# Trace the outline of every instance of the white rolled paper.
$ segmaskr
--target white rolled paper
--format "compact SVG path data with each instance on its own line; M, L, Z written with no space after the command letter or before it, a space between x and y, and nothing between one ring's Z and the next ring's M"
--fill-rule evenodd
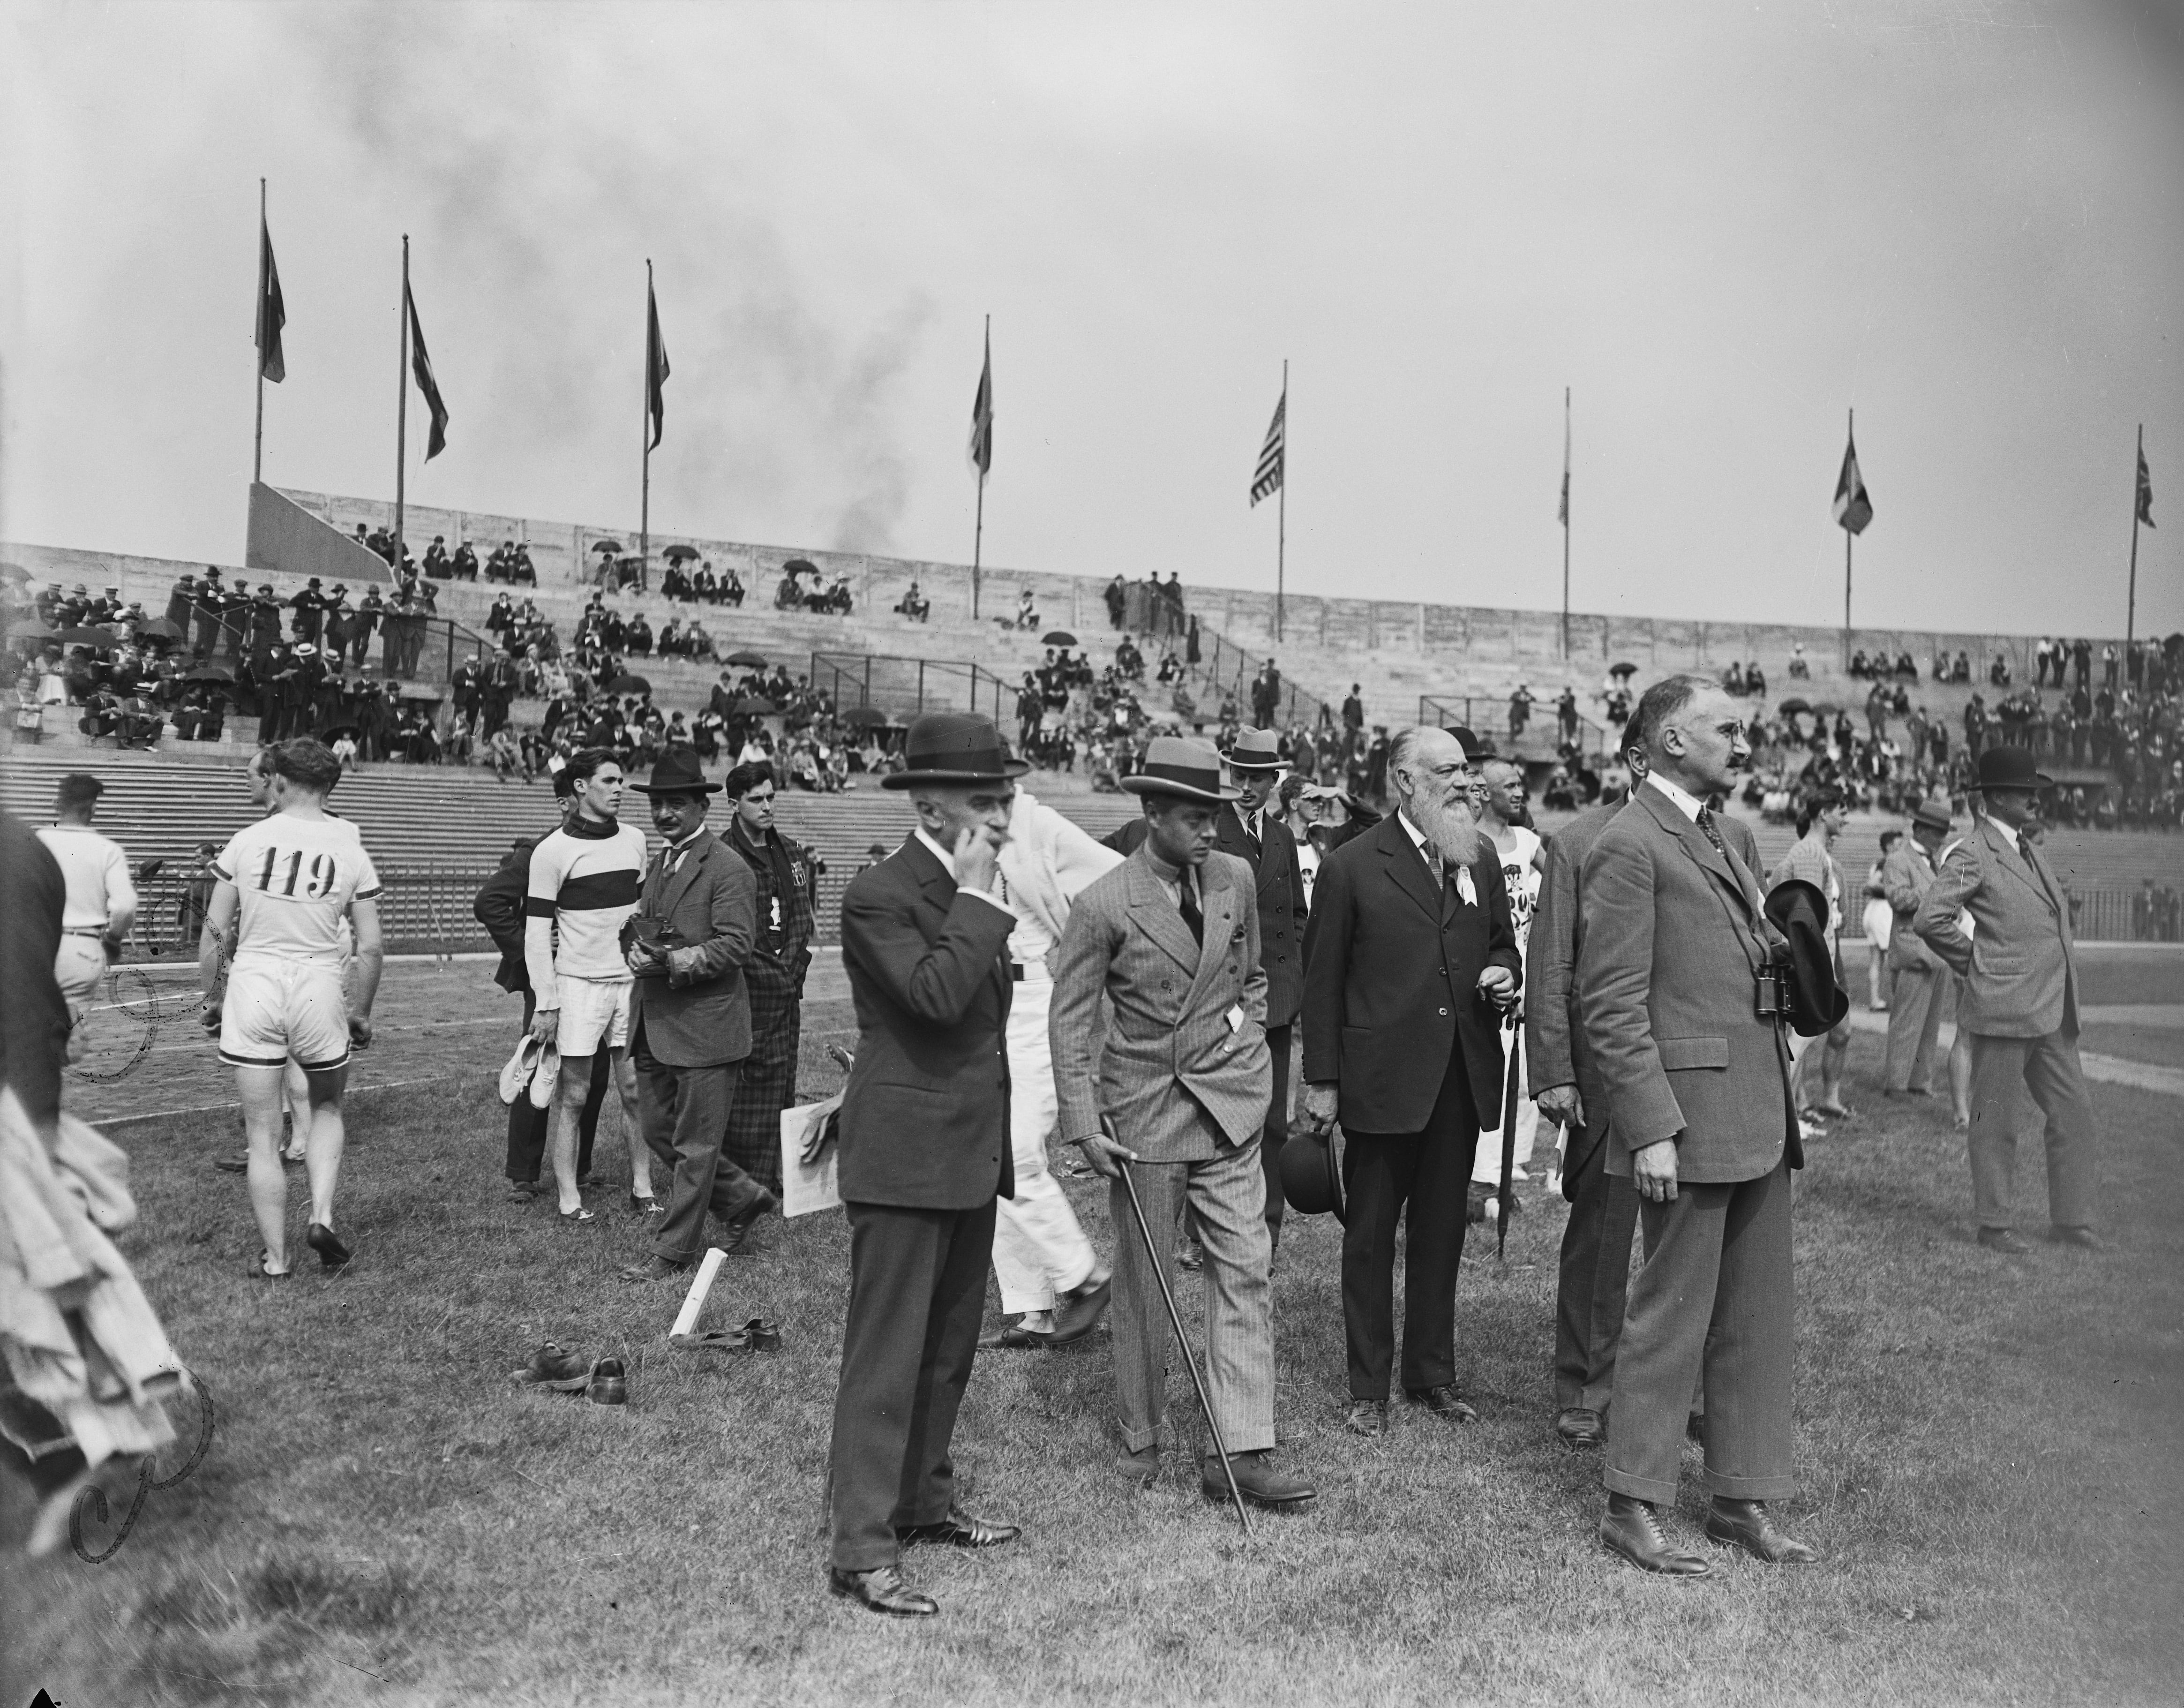
M689 1334L694 1327L711 1287L726 1258L725 1250L711 1247L705 1253L671 1331L671 1338Z

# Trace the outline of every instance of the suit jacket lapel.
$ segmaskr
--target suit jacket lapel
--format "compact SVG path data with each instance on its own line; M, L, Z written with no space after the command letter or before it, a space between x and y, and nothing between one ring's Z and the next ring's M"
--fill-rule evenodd
M943 928L958 889L951 873L913 831L900 853L908 862L908 872L920 889L919 904L927 917L924 927L928 943L936 940ZM1000 1000L1006 1005L1007 1000L1008 964L1006 951L995 957L989 980L1000 985Z
M1748 918L1757 914L1757 901L1725 855L1718 851L1692 820L1660 790L1641 785L1635 795L1662 828L1675 839L1684 852L1715 879L1719 885L1742 907Z
M1199 946L1189 996L1194 1006L1206 985L1225 963L1227 951L1235 928L1239 907L1256 904L1227 880L1225 873L1217 881L1206 881L1214 869L1210 862L1198 869L1201 906L1203 913L1202 941Z
M2059 901L2032 861L2031 852L2020 843L2014 846L2009 838L1989 821L1983 825L1986 843L2002 866L2032 891L2051 911L2060 912Z
M1421 907L1437 927L1441 919L1441 896L1434 881L1432 871L1396 813L1391 811L1375 832L1379 849L1387 861L1391 877Z
M1129 859L1128 901L1134 918L1153 941L1187 973L1195 975L1200 963L1200 944L1194 943L1178 907L1153 873L1145 844Z
M694 839L679 867L668 879L659 910L660 917L669 918L698 875L700 866L709 857L711 847L717 845L717 839L711 831L701 829Z

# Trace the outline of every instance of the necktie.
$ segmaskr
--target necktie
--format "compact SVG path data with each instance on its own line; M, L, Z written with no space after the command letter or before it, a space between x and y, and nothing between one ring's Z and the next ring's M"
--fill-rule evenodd
M1203 916L1187 872L1179 881L1179 907L1183 918L1195 941L1202 946L1204 925Z
M1716 851L1727 859L1728 851L1724 840L1715 823L1713 815L1710 808L1702 805L1697 812L1696 821L1698 827Z

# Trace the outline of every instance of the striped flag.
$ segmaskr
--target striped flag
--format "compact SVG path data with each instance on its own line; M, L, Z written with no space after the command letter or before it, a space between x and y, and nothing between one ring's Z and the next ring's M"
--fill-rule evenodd
M1832 508L1834 519L1852 536L1863 532L1872 518L1873 508L1862 477L1855 449L1854 433L1848 441Z
M285 325L285 308L267 224L261 215L261 254L254 342L260 353L260 377L278 384L286 377L281 333Z
M982 479L989 472L993 454L994 409L990 354L990 332L989 328L981 375L974 397L968 450L970 463Z
M1285 466L1285 419L1286 395L1285 389L1277 405L1259 457L1250 491L1250 503L1253 505L1283 488Z
M648 262L648 315L646 361L647 405L651 421L652 432L649 448L657 448L664 430L664 385L670 376L670 367L660 329Z
M2152 494L2149 467L2144 455L2142 441L2137 455L2137 520L2150 529L2156 526L2151 513Z
M413 296L405 278L404 294L410 332L412 373L427 406L431 419L425 460L428 462L444 449L448 415L436 382L424 340Z

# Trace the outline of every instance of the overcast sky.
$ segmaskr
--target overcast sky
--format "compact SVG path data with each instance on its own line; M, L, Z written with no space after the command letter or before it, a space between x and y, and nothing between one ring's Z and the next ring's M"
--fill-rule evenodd
M644 261L652 257L672 371L651 506L661 530L968 561L975 488L963 453L983 315L992 314L999 429L985 511L988 562L1093 573L1178 569L1185 583L1272 585L1276 517L1246 487L1290 360L1289 586L1302 591L1553 608L1560 598L1563 388L1574 392L1574 605L1581 611L1836 622L1844 539L1829 514L1849 407L1877 516L1858 544L1858 617L1878 623L2121 632L2135 430L2144 421L2159 527L2139 542L2140 630L2184 628L2184 7L2165 0L1803 0L1460 5L9 5L0 290L0 536L181 557L239 561L251 449L257 179L265 175L288 314L286 384L267 388L265 474L276 485L392 496L400 236L453 424L443 456L408 475L415 501L634 527L638 500Z

